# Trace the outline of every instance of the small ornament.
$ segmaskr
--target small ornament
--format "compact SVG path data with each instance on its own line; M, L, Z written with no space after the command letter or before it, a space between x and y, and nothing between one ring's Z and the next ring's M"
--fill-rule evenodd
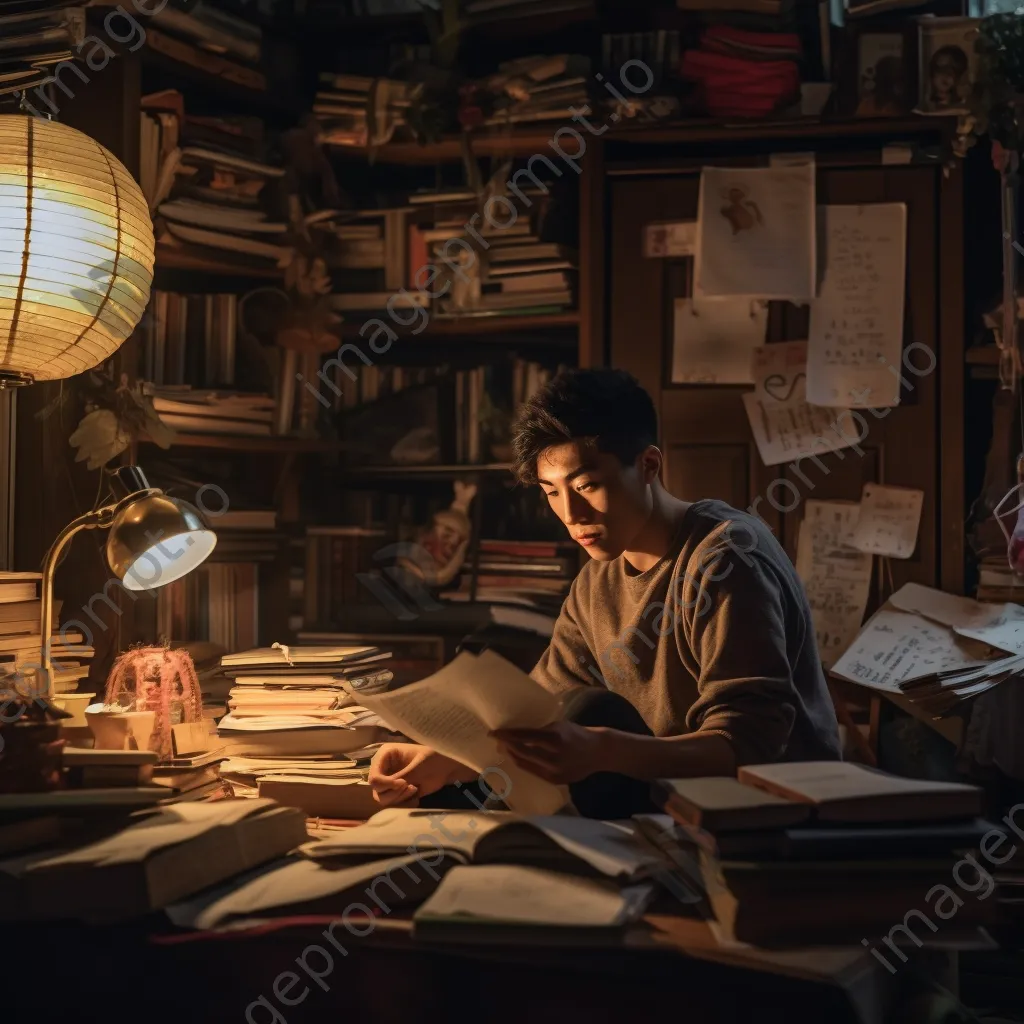
M185 650L171 650L165 647L142 647L129 650L118 657L107 680L105 703L136 712L147 711L155 713L155 724L149 746L164 760L172 755L171 726L202 720L202 698L192 659Z
M449 508L438 512L434 515L431 524L420 531L416 541L424 554L417 560L401 558L398 564L413 574L422 578L427 585L438 587L446 585L457 575L464 561L472 531L468 509L477 492L477 485L457 481L454 485L455 497Z

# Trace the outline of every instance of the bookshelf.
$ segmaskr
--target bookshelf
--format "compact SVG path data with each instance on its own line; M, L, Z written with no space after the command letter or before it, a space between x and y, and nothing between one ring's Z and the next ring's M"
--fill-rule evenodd
M952 131L947 118L903 117L880 120L781 119L754 123L725 123L706 120L654 125L615 124L600 136L589 136L580 174L564 174L561 182L571 184L568 203L575 218L578 257L574 308L542 315L431 317L424 330L395 326L398 337L388 355L374 361L383 367L449 364L454 371L511 357L588 366L607 362L608 272L612 213L609 181L627 173L655 174L686 162L698 162L710 152L814 148L825 162L829 149L873 148L871 161L879 161L878 140L907 141L923 148L939 143ZM279 511L278 543L281 551L265 581L266 601L260 615L263 642L294 639L299 630L288 624L290 574L284 550L301 546L306 527L346 523L342 500L349 491L379 495L380 522L418 525L449 503L454 481L476 481L495 507L505 499L510 466L499 457L482 452L477 463L454 464L445 452L431 465L351 464L349 446L321 420L319 436L242 436L180 432L168 452L143 438L135 449L142 464L180 463L200 479L225 485L261 483L259 499ZM68 120L101 141L138 173L141 96L165 88L178 88L187 106L205 115L259 115L272 131L291 128L310 109L317 71L329 69L308 63L294 79L300 88L278 90L270 66L263 81L227 58L178 41L168 43L156 29L155 44L120 57L67 106ZM331 145L328 156L343 186L363 179L408 182L410 188L459 180L467 150L486 171L504 159L551 153L550 142L558 124L474 131L469 140L450 134L430 145L396 141L373 150ZM157 256L157 287L179 292L245 292L257 286L283 284L285 273L277 267L244 267L160 245ZM283 47L310 44L321 55L349 37L415 36L421 25L405 18L334 19L280 33ZM57 438L53 420L37 423L32 417L46 402L31 395L19 416L20 443L49 431L30 456L41 468L67 456L67 433ZM601 19L551 15L525 21L507 34L534 36L591 22L599 37ZM152 636L143 611L126 606L117 624L117 647ZM402 629L385 609L369 607L344 613L351 628ZM62 510L48 513L55 523L30 524L25 568L66 520ZM362 314L346 314L339 340L366 348ZM119 353L118 370L136 379L141 345L137 338ZM85 599L103 585L84 556L78 563ZM497 526L497 516L482 516L483 500L474 505L474 540ZM95 478L72 466L78 496L95 491ZM437 616L436 632L463 627L468 615ZM504 31L507 26L480 26L472 31L480 41ZM49 474L42 486L53 509L55 487ZM485 607L474 604L467 618L483 615ZM61 594L72 604L76 584ZM616 26L633 15L617 13Z

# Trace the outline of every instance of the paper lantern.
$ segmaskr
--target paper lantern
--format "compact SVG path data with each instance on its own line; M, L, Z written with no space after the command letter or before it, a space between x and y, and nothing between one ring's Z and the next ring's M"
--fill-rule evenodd
M136 328L149 301L155 253L153 229L146 199L126 168L98 142L67 125L23 115L1 115L0 120L0 387L71 377L107 360Z

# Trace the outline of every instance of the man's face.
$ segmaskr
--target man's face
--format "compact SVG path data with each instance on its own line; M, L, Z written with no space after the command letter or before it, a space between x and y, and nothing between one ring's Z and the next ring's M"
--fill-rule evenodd
M657 465L652 470L646 452L631 466L624 466L616 456L596 451L592 446L577 441L547 448L537 460L537 471L540 485L552 509L566 527L571 537L583 546L592 558L603 561L614 559L626 551L645 525L651 511L651 494L646 477L656 475Z

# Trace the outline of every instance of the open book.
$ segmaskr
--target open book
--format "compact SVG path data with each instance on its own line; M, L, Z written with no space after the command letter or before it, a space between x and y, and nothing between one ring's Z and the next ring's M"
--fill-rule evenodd
M387 808L376 813L364 824L341 831L329 838L306 845L302 851L313 859L348 861L388 857L420 851L443 851L457 863L515 863L585 875L610 877L621 882L634 882L662 872L665 863L661 854L638 834L631 822L615 823L568 815L523 817L509 812L434 811Z
M353 685L352 691L361 705L378 714L390 728L480 772L486 785L513 810L528 814L553 814L568 803L568 789L547 782L520 768L501 751L489 732L501 728L548 726L562 717L561 705L556 697L516 667L493 652L485 651L479 656L464 651L440 671L420 681L389 692L370 694Z

